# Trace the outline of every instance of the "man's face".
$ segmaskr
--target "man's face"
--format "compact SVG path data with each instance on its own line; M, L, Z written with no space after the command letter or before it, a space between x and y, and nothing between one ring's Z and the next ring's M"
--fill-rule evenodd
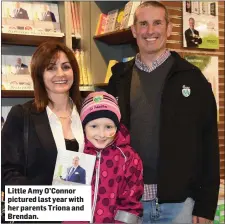
M44 11L48 11L48 6L47 5L43 5L43 9Z
M74 166L78 166L79 164L79 158L77 157L76 156L73 160L73 164Z
M19 64L20 65L22 61L21 62L21 58L17 58L17 64Z
M189 22L189 27L192 29L194 29L195 23L196 22L192 19L190 19Z
M15 8L19 9L20 7L20 3L19 2L15 2L14 7L15 5Z
M142 57L146 54L154 54L156 57L159 56L165 51L167 38L170 36L172 29L172 25L171 23L167 24L165 17L165 10L162 8L150 6L149 6L137 9L136 14L137 20L136 24L132 26L132 31L133 35L136 39L139 50Z

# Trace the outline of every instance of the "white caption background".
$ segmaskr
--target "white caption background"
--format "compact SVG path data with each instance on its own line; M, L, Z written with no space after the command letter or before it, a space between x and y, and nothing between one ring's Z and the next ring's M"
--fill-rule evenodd
M91 186L88 185L66 186L20 186L5 186L5 215L6 221L91 221ZM61 193L64 191L68 191L68 193Z

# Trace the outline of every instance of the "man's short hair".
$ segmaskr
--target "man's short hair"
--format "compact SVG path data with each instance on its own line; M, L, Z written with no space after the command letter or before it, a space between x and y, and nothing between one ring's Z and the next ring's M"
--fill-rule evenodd
M136 11L140 8L142 8L150 6L164 9L165 13L165 18L167 25L170 21L169 17L169 13L166 7L166 6L161 3L157 1L146 1L142 3L137 7L137 8L134 14L134 22L133 24L135 25L137 21Z

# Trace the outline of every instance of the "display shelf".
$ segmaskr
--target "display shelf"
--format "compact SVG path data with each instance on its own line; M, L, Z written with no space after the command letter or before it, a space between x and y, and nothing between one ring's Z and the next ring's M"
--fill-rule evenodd
M34 96L34 91L18 90L2 90L1 93L2 98L33 98ZM94 86L80 86L80 91L94 91Z
M34 96L34 92L32 91L15 90L2 90L1 93L2 98L33 98Z
M81 86L79 87L80 91L94 91L94 86Z
M107 83L97 83L95 84L94 85L94 86L99 87L105 87L109 84Z
M32 46L37 46L43 42L50 40L64 41L64 35L63 33L55 34L54 36L46 35L48 34L42 35L33 35L14 33L9 33L3 32L1 35L1 39L3 44L21 45Z
M135 38L133 36L130 28L126 28L128 29L124 29L111 32L106 33L99 35L94 36L94 39L97 40L101 41L110 45L117 45L122 44L135 43Z

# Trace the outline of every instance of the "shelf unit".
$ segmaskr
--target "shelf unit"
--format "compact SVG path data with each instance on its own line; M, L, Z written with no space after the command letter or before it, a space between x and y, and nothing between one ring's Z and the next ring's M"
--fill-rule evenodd
M68 47L72 49L78 46L78 48L85 48L89 53L90 45L90 24L86 20L82 21L84 24L82 32L83 32L82 37L78 37L71 34L72 27L71 20L71 10L69 2L57 2L58 6L60 22L61 32L63 33L55 33L52 35L46 33L42 35L36 34L32 34L28 32L26 34L22 31L14 31L8 32L2 31L2 44L5 44L4 49L12 47L11 45L18 46L16 49L20 48L19 46L24 46L23 50L27 53L27 47L36 47L43 42L50 40L54 40L64 42ZM2 98L30 98L34 97L33 91L8 90L2 90ZM86 7L89 3L85 2L81 2L81 12L85 19L90 18L89 12ZM94 91L94 86L88 86L82 85L80 87L80 91ZM86 62L90 64L90 59L91 58L86 58ZM17 53L21 50L16 50ZM90 69L90 66L87 67ZM84 38L83 36L84 33Z
M112 1L108 2L102 1L97 1L95 2L90 2L91 16L91 48L90 52L91 56L91 69L93 80L94 85L98 85L100 83L104 83L105 77L107 70L109 60L113 60L122 61L123 58L133 56L136 52L136 48L135 39L134 39L130 28L114 31L99 35L95 35L96 29L98 22L99 15L102 13L106 14L110 11L116 9L124 8L127 1ZM99 64L101 66L95 66Z
M16 45L33 46L37 46L43 42L50 40L55 40L63 42L64 40L64 35L63 33L58 35L53 36L43 35L31 35L15 33L2 33L1 36L3 45L4 44Z

